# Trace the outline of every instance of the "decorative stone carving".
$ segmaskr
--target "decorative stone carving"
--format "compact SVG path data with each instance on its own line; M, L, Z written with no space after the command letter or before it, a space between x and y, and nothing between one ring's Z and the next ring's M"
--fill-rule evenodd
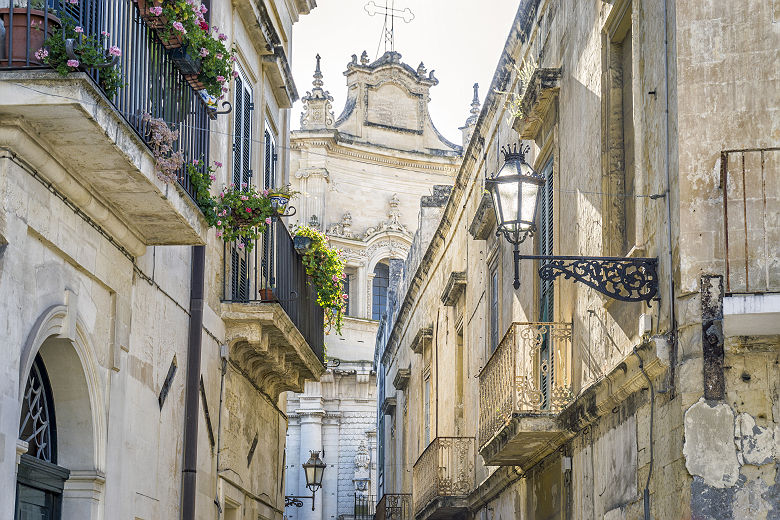
M341 223L331 225L328 229L327 234L334 237L339 237L351 239L356 238L353 233L351 228L352 224L352 217L350 212L346 212L342 217Z
M320 63L321 58L319 54L316 55L316 66L314 75L314 79L312 83L314 88L303 97L304 109L301 116L301 128L306 129L320 129L333 128L335 118L332 109L332 96L322 88L323 84Z
M319 230L320 228L320 223L318 218L316 214L312 214L309 220L308 226L313 229L315 229Z
M367 495L370 488L370 473L371 461L367 441L362 439L357 449L354 462L355 469L353 482L355 486L355 493L363 498Z
M411 234L406 226L400 223L401 212L400 209L400 201L396 193L394 194L388 203L388 220L380 223L376 226L367 228L363 236L364 241L379 233L387 231L395 231L410 236Z
M367 52L364 50L361 55L360 59L361 65L366 66L369 64L369 60Z

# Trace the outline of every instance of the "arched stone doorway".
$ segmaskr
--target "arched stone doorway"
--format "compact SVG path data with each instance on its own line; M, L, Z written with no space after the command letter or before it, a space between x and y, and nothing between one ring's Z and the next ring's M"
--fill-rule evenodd
M61 312L54 312L39 330L26 350L29 360L22 366L30 366L21 398L19 439L27 444L27 452L21 455L17 475L15 520L76 520L100 518L100 511L104 478L98 464L102 435L101 418L102 409L95 361L79 326L75 326L75 340L56 334L57 329L62 332Z

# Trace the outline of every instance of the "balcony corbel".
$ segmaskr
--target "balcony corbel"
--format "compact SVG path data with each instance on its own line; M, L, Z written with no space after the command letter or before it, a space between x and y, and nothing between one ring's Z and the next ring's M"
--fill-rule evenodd
M561 68L537 68L531 77L519 105L518 113L513 122L513 129L517 131L520 139L530 140L535 137L553 101L560 90Z

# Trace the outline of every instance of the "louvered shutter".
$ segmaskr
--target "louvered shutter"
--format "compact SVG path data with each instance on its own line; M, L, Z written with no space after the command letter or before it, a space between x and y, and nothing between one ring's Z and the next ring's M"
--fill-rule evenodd
M545 183L541 193L539 224L539 255L553 255L554 237L553 229L554 209L554 197L553 160L551 157L541 171L545 178ZM542 407L546 409L549 405L549 389L554 376L551 350L549 329L545 328L540 354L540 389L542 393ZM540 287L539 318L541 322L551 322L554 317L554 282L549 280L540 280Z

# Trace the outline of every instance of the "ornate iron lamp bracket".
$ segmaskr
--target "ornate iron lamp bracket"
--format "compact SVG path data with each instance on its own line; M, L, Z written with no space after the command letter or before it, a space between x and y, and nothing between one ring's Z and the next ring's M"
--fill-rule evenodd
M303 506L303 503L301 499L312 499L312 511L316 510L315 509L315 495L313 492L311 496L285 496L285 507L289 507L294 506L299 508Z
M564 279L572 279L577 282L581 282L603 294L620 301L635 302L645 301L649 302L655 298L658 292L657 258L592 257L575 256L523 255L515 251L515 263L519 260L540 260L539 275L542 280L553 280L563 275Z

